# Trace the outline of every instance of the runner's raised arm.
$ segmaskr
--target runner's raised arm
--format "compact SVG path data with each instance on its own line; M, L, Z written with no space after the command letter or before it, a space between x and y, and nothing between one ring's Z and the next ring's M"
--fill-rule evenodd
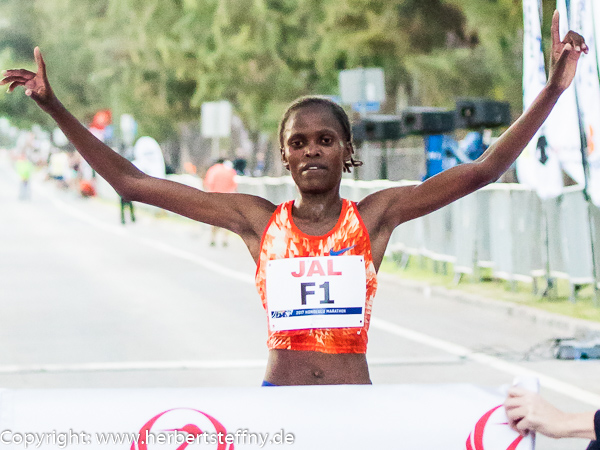
M495 181L511 166L547 118L560 96L569 86L574 78L579 58L582 53L588 53L588 48L582 36L571 30L561 42L559 36L559 13L555 10L552 26L552 49L550 73L548 82L533 103L485 153L474 162L455 166L415 186L393 188L377 192L365 198L359 205L362 214L372 219L365 219L376 255L382 255L392 231L401 223L427 214L438 209Z
M9 92L20 86L24 87L26 95L30 97L47 113L52 117L68 139L91 166L125 199L151 204L177 213L202 222L228 229L242 236L254 256L253 248L258 246L263 229L275 207L272 203L258 197L235 194L222 194L208 193L177 183L148 176L93 135L65 108L55 95L48 80L45 63L39 48L35 47L34 53L37 69L36 73L23 69L8 70L4 72L4 78L0 81L0 85L9 84Z

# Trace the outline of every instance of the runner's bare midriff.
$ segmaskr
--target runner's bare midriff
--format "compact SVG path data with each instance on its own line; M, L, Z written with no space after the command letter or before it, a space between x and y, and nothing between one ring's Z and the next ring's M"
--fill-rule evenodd
M322 385L345 384L371 384L366 358L365 354L348 353L342 354L332 354L310 351L278 350L269 350L269 356L265 380L276 385Z

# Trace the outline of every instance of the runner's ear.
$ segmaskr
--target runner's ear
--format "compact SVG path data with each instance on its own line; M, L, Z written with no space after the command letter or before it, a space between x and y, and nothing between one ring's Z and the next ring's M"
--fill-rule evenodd
M289 162L288 162L285 154L285 150L282 148L280 148L281 157L283 165L285 169L289 170Z
M352 141L347 141L344 146L344 160L346 161L350 161L351 158L354 153L354 150Z

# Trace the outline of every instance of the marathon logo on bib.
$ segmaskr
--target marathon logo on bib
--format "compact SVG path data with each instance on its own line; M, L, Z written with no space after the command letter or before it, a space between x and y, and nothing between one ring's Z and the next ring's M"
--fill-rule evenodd
M269 318L269 328L273 331L319 328L363 327L364 323L364 312L366 293L366 278L364 256L317 257L293 258L273 260L268 262L266 272L267 308Z

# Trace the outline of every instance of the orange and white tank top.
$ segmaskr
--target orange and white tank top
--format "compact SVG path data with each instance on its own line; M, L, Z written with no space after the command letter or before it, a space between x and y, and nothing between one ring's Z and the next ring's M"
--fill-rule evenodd
M296 227L292 218L293 200L279 205L273 214L263 234L256 276L256 285L268 317L269 329L267 345L269 349L280 349L334 353L366 353L368 331L373 300L377 287L377 277L372 257L369 235L354 202L343 199L342 211L335 227L324 236L313 236L305 234ZM310 315L332 325L306 328ZM278 327L274 325L281 322L296 323L299 325ZM276 301L283 306L274 311L273 305ZM345 326L347 320L351 320L351 326ZM270 303L267 293L272 297ZM276 270L272 266L282 267Z

